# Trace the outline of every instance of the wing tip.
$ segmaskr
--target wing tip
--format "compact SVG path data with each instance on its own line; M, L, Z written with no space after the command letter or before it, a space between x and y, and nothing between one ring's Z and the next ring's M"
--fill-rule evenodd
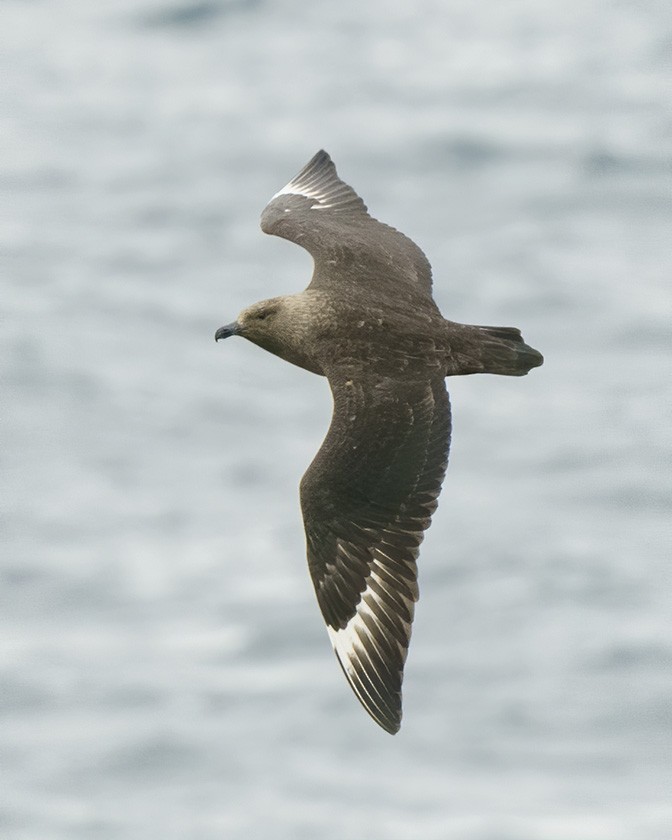
M348 668L344 662L338 649L332 642L334 653L344 675L353 692L366 712L383 730L392 735L397 734L401 727L403 713L402 706L401 689L397 692L395 707L390 707L389 703L393 698L392 694L385 698L387 702L381 703L382 698L376 700L370 691L366 691L361 679L367 677L366 672L360 674L352 667L354 663L348 660Z
M285 213L290 212L290 208L282 207L283 213L277 217L273 210L275 199L290 195L298 195L312 200L311 209L328 210L368 217L367 208L360 196L347 184L340 179L335 164L326 150L320 148L303 167L284 187L274 194L262 214L262 230L267 233L275 233L274 224L278 218L282 219Z
M320 148L313 156L290 181L287 186L300 183L306 179L316 175L324 170L328 169L333 176L337 177L335 166L331 157L326 150Z
M315 154L307 166L314 162L327 163L333 163L332 159L328 152L324 148L320 148Z
M393 721L383 722L375 718L374 719L384 731L393 736L397 734L400 730L401 726L401 712L398 718Z

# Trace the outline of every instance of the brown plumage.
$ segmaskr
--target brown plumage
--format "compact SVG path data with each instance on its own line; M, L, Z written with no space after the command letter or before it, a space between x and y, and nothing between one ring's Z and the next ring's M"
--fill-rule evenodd
M419 547L436 506L447 465L451 431L450 405L443 378L450 375L484 373L520 376L544 362L540 353L525 344L516 328L463 325L443 319L433 299L431 268L423 252L406 236L371 217L360 197L338 177L328 153L321 151L268 204L261 217L262 231L294 241L310 252L315 262L313 277L305 292L258 302L241 313L236 322L218 330L215 339L239 335L294 364L328 378L334 401L333 419L322 446L301 481L301 502L306 534L308 562L317 598L340 665L360 702L379 725L392 734L399 730L401 718L401 684L418 592L416 563Z

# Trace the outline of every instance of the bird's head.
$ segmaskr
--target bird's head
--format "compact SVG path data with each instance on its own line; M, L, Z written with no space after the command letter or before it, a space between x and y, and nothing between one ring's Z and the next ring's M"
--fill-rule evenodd
M321 363L315 357L315 349L311 341L311 335L314 331L311 315L313 294L303 293L278 297L258 302L243 310L234 322L219 328L215 334L215 341L235 335L241 336L265 350L290 362L313 372L322 373Z
M271 335L277 333L284 309L282 298L274 298L256 303L241 311L236 320L232 323L219 328L215 334L215 341L235 335L241 336L256 344L264 346Z

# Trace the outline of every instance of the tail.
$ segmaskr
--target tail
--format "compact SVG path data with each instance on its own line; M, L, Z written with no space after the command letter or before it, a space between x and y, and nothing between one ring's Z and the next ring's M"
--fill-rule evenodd
M536 350L526 344L517 328L504 327L477 326L472 328L480 332L480 360L482 367L480 372L511 376L524 376L533 368L543 364L543 356Z

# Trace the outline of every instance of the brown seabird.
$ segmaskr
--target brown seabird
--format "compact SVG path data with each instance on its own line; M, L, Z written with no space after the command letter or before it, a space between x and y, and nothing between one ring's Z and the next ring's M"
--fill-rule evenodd
M235 322L216 330L216 340L237 334L291 363L328 378L335 406L326 439L301 481L300 496L306 535L308 564L318 600L335 653L348 681L364 708L384 730L396 734L401 723L401 687L418 589L416 563L420 545L435 510L447 464L451 432L450 406L444 377L482 372L520 377L543 362L542 354L525 344L517 328L465 325L443 319L433 298L431 268L423 252L407 236L371 217L362 199L339 178L330 156L322 150L284 187L273 196L261 215L261 230L302 245L314 258L314 272L309 286L302 293L263 300L242 311Z

